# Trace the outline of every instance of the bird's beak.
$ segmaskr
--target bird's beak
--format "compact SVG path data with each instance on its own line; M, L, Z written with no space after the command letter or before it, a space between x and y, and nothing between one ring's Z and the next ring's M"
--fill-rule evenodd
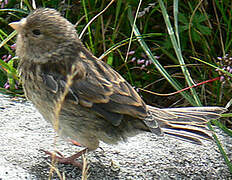
M20 31L20 30L26 22L26 20L24 17L22 20L15 22L10 23L9 25L18 32Z
M11 27L17 31L19 30L21 25L20 21L18 22L13 22L9 24Z

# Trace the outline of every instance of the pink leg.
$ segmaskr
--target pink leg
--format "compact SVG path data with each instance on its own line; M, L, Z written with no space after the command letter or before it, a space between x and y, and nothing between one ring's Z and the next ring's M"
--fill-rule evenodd
M81 144L74 140L70 139L71 143L74 145L79 147L83 147Z
M44 152L56 161L60 163L67 164L72 164L72 165L77 167L81 169L83 168L82 164L76 161L75 160L83 154L87 152L88 148L85 149L69 157L65 158L60 152L55 152L60 156L55 155L52 153L48 151L42 150Z

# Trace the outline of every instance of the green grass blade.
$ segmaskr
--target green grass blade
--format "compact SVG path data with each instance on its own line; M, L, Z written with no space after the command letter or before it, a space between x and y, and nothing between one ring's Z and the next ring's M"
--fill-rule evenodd
M21 9L17 9L11 8L13 9L0 9L0 12L13 12L25 14L27 15L29 12Z
M232 165L227 154L226 153L223 147L218 138L214 133L213 136L213 137L219 149L219 150L223 157L229 169L230 173L232 173ZM210 130L214 131L214 130L211 124L209 123L208 122L208 126Z
M90 44L91 52L92 50L93 54L95 54L95 50L93 41L92 36L91 30L89 25L88 27L88 33ZM84 10L86 22L87 24L89 22L87 8L86 9L86 4L85 0L82 0L82 3Z
M10 77L16 80L18 80L18 77L16 69L12 66L11 67L8 63L4 62L1 58L0 61L0 69L7 73L8 75L8 77ZM13 61L13 60L14 59L10 60Z
M173 2L173 6L174 20L175 32L177 40L178 46L181 47L180 44L179 32L178 21L178 0L174 0Z
M169 17L167 13L166 9L162 0L158 0L166 25L171 41L176 54L179 61L179 63L181 66L182 71L188 84L188 86L190 86L194 85L194 83L188 70L185 64L180 47L177 42L173 29L170 22ZM199 98L195 89L193 88L190 89L190 90L197 105L198 106L202 106L201 102ZM178 28L177 26L176 28Z
M225 70L221 68L220 68L217 66L207 62L195 57L190 57L192 58L203 63L208 65L214 68L219 70L228 76L232 77L232 74Z
M174 79L172 78L159 62L154 56L143 39L136 25L134 25L134 33L137 38L138 41L148 57L150 58L158 70L169 82L176 90L178 90L182 89L181 85ZM186 92L184 91L180 93L182 94L181 95L187 99L193 106L197 106L197 105L196 101ZM133 26L134 22L134 20L132 14L131 7L129 7L128 10L128 16L131 26Z
M108 49L98 58L99 60L104 58L112 52L120 47L124 46L129 43L130 38L126 38L128 39L125 39L117 43L116 43L113 45ZM156 36L163 36L163 34L161 33L148 33L150 34L145 34L140 37L146 38ZM132 42L137 40L138 35L137 37L133 37L132 41L131 39Z
M232 130L229 129L219 121L217 120L212 120L212 123L221 129L227 134L232 137Z
M12 39L17 33L18 32L14 31L8 36L7 37L7 38L3 40L0 44L0 48L5 45L8 41Z

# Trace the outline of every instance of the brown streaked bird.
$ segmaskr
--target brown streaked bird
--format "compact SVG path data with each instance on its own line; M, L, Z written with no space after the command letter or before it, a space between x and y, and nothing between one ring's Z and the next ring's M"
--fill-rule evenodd
M159 109L145 104L141 98L128 82L108 65L98 59L89 51L84 47L79 38L73 25L63 17L55 10L47 8L41 8L35 10L27 17L18 22L11 23L10 26L14 28L18 33L16 45L16 53L20 59L20 63L18 68L26 96L34 105L47 121L51 123L55 121L54 109L58 100L63 93L67 83L67 76L70 75L72 67L75 66L76 71L61 108L59 116L59 132L63 135L72 139L84 146L90 151L95 150L99 145L99 140L109 144L116 144L120 141L125 140L129 137L145 131L154 133L158 135L166 134L175 137L197 144L201 144L201 139L211 139L210 133L207 129L206 124L210 119L216 119L227 109L220 107L196 107ZM60 162L73 164L81 167L81 165L74 160L87 150L84 150L79 153L69 158L56 157Z

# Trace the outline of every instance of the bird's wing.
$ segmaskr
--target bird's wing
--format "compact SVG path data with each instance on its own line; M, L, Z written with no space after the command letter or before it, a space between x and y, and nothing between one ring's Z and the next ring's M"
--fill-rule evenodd
M141 98L137 93L125 79L115 71L108 65L99 60L95 59L93 56L87 57L83 54L81 54L81 59L86 72L85 76L81 79L76 79L73 84L71 89L76 93L80 100L80 105L91 108L96 112L108 120L110 120L113 125L119 125L124 114L125 115L129 115L138 118L146 118L146 108L145 104Z
M115 126L119 125L124 115L129 115L136 118L140 118L144 119L146 116L146 106L142 99L132 87L124 78L115 71L108 65L97 59L91 55L84 55L81 51L80 57L72 64L76 63L77 75L73 79L72 85L69 88L69 94L67 95L69 99L78 102L78 104L84 107L91 109L101 116L110 121ZM61 86L64 90L66 79L62 72L58 72L56 73L47 73L43 75L44 79L44 83L53 91L55 91ZM55 72L56 71L63 68L54 68Z

